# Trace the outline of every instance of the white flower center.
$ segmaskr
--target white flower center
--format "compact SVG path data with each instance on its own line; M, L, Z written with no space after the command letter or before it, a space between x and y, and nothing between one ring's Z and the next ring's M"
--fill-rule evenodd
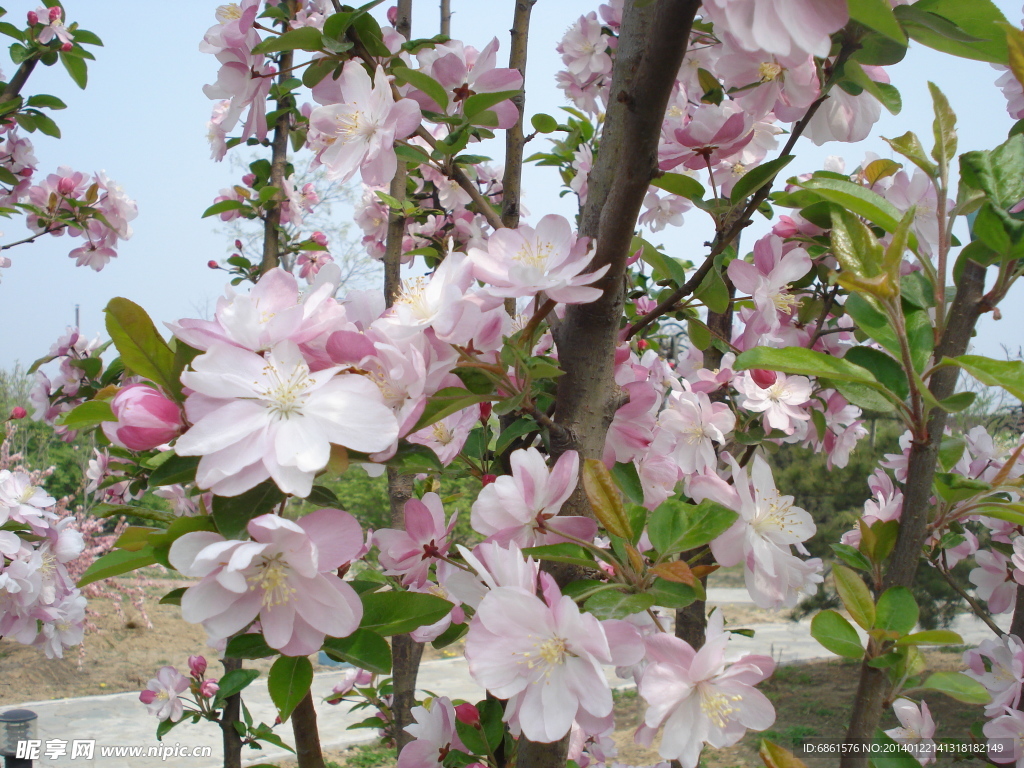
M549 260L553 251L552 244L545 242L537 242L535 246L527 243L513 256L514 260L526 266L545 272L547 271Z
M740 711L733 703L740 701L741 697L737 695L727 696L718 690L714 686L702 681L696 685L702 711L717 728L724 728L733 714Z
M264 369L265 374L264 379L266 385L260 393L265 402L266 407L276 418L285 419L302 415L302 410L308 398L308 388L311 383L308 376L309 368L303 364L296 365L289 375L283 375L282 371L268 364Z
M701 442L709 437L703 424L699 423L695 423L688 426L682 431L688 444L695 445Z
M751 524L755 531L759 534L776 531L784 533L791 532L795 527L795 521L791 520L793 507L792 502L783 501L776 492L774 495L763 496L756 515Z
M36 486L30 485L26 485L19 497L19 504L28 504L35 494L37 489Z
M799 298L783 291L771 295L772 304L781 312L788 314L792 314L793 309L799 304Z
M242 15L242 10L237 3L230 3L219 6L216 10L216 18L222 25L231 21L240 19Z
M775 62L763 62L758 67L758 73L760 76L761 82L770 82L779 78L783 71L783 67Z
M345 143L358 139L362 139L367 142L376 134L380 127L377 121L368 119L366 115L359 109L352 109L351 111L338 113L335 117L337 128L337 132Z
M264 593L262 600L263 606L268 608L289 602L296 591L288 582L290 568L287 563L283 562L279 553L273 557L265 560L255 573L247 577L250 590L262 589Z
M432 428L432 433L435 439L441 444L446 446L454 440L454 433L442 422L436 422Z
M396 298L395 303L408 306L416 317L420 319L427 319L435 314L426 297L426 289L429 283L429 279L424 277L417 277L409 280L402 281L401 294Z

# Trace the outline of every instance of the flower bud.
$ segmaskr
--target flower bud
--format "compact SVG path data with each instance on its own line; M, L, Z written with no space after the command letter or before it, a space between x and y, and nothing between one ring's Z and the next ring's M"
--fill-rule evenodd
M204 656L198 655L190 655L188 659L188 663L191 674L195 677L198 678L202 677L207 668L207 662Z
M61 45L60 50L66 53L72 51L74 47L72 42L66 42Z
M641 350L646 350L650 346L648 341L645 339L640 339L638 342L638 348Z
M212 679L209 679L202 682L199 688L199 695L204 698L213 698L219 690L219 685L217 681Z
M386 17L389 23L393 26L397 24L398 16L398 6L391 6L386 13Z
M234 246L237 250L241 251L243 249L243 245L241 241L242 240L236 239L234 242Z
M30 177L34 172L34 168L27 167L20 170L19 175L25 178Z
M57 189L58 193L64 196L68 196L72 194L76 188L76 184L75 180L69 177L61 177L57 185Z
M247 173L242 178L242 183L247 186L251 187L256 180L256 175L252 173Z
M492 403L488 401L489 402L483 402L479 404L479 409L480 413L479 418L482 424L486 424L491 416L492 410Z
M326 235L321 231L316 231L311 234L310 239L320 245L326 247L328 243L328 239Z
M751 377L755 384L762 389L768 389L777 382L777 372L760 369L750 369Z
M157 693L153 690L147 689L140 692L139 699L142 703L147 705L152 703L156 699Z
M481 721L479 711L475 705L467 702L454 707L456 715L458 721L476 728L481 727Z
M486 486L496 481L497 476L493 474L482 474L481 478L483 486Z
M15 406L11 411L10 415L9 420L17 420L25 418L27 415L26 409L20 406Z
M178 405L152 386L140 383L127 386L120 390L110 403L117 422L104 422L102 426L105 434L116 445L137 451L150 450L168 442L179 434L184 426Z
M48 17L50 23L56 22L62 18L62 9L58 6L53 6L48 8Z
M219 269L219 263L215 260L212 260L208 261L207 266L211 269Z
M39 18L37 13L33 11L29 11L27 14L27 21L30 26L33 26L39 23Z

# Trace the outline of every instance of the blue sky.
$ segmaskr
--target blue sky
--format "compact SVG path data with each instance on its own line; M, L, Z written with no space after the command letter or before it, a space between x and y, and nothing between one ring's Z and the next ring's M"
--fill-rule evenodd
M60 141L32 134L41 173L49 173L64 164L88 173L103 170L139 202L134 238L120 245L120 255L100 273L77 267L65 254L74 246L68 237L48 238L5 252L15 263L0 273L0 368L27 363L42 355L73 320L79 305L82 331L91 336L103 331L102 309L113 296L125 296L144 306L157 322L208 314L223 290L225 273L208 270L207 261L228 255L228 237L217 232L217 222L199 218L221 189L237 180L228 162L212 163L205 135L212 104L202 92L202 84L214 82L218 65L213 57L198 52L197 45L214 18L217 1L183 0L163 7L165 14L129 12L121 3L67 0L68 18L101 36L105 43L90 64L88 90L80 91L59 67L36 70L24 93L49 93L63 98L69 108L54 115L64 135ZM926 82L934 79L946 93L959 117L960 151L989 148L1003 141L1012 122L993 82L997 75L990 65L946 57L916 45L903 63L889 69L892 81L903 94L904 110L895 118L886 112L872 134L894 137L913 129L930 147L931 111ZM580 15L596 8L597 0L539 0L533 11L527 84L527 112L556 113L563 102L553 80L561 61L554 49L566 28ZM453 0L453 35L481 48L496 35L502 43L499 59L506 57L514 0ZM527 168L524 201L534 220L551 211L572 217L574 197L558 198L558 175L551 169ZM983 319L975 351L1001 357L1000 345L1021 346L1024 304L1011 294L1001 322ZM866 150L891 157L889 147L876 138L857 145L832 144L819 148L802 141L790 172L812 171L830 154L845 156L848 168L856 167ZM683 229L651 238L668 246L672 255L698 261L711 231L704 214L688 212ZM437 0L414 0L413 33L419 37L437 33ZM0 244L17 240L27 234L19 220L0 221ZM18 23L39 3L7 2L8 18ZM995 0L1012 23L1020 22L1020 5ZM537 138L528 151L543 149L545 139ZM14 67L7 61L2 67L8 77ZM488 148L500 161L500 146Z

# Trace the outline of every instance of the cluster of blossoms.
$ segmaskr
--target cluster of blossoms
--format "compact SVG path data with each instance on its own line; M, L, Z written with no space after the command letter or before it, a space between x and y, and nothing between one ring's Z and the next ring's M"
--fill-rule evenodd
M206 677L207 663L205 657L194 655L188 658L190 677L185 677L174 666L164 666L157 672L156 677L149 681L146 689L141 692L139 698L150 713L162 721L177 721L182 719L185 713L207 713L210 709L210 700L214 698L220 689L216 679ZM188 691L191 695L193 700L184 699L181 695ZM186 703L193 704L196 708L185 709Z
M16 463L20 457L9 455L5 443L0 449L0 636L42 648L48 658L62 658L64 649L81 643L86 623L86 601L68 571L68 564L77 559L84 549L83 536L74 528L75 518L65 512L65 504L46 494L41 484L46 473L28 471Z

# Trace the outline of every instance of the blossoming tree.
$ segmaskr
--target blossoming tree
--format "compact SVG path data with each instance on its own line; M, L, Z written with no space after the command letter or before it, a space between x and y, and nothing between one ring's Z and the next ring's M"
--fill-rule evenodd
M821 587L825 564L804 549L815 523L775 482L764 449L783 443L805 443L842 467L865 432L861 409L891 414L907 428L903 449L876 471L863 518L833 549L832 579L852 621L830 609L815 616L811 631L828 650L863 661L849 738L898 738L926 746L935 726L917 693L937 689L966 702L988 703L986 736L1019 738L1024 566L1021 443L1001 452L984 430L949 434L946 422L974 398L956 387L961 373L1024 398L1024 365L966 354L977 319L1005 298L1021 271L1024 137L958 155L954 114L934 85L934 138L888 138L894 156L813 171L795 159L801 142L852 142L867 136L883 108L898 112L901 98L885 72L914 43L1007 68L999 81L1019 119L1024 38L988 0L705 0L621 0L581 17L562 39L558 84L572 104L565 122L537 113L528 123L555 143L527 161L556 168L581 205L576 223L552 214L521 223L520 182L528 111L522 86L532 1L515 2L509 67L497 66L498 45L412 36L410 0L388 10L384 27L372 9L310 0L222 5L200 46L219 60L210 133L217 159L242 142L271 151L207 216L236 212L265 223L263 260L232 262L234 280L211 320L179 319L168 341L128 298L110 302L106 322L118 361L85 355L77 378L42 384L39 413L68 429L102 428L117 470L106 483L150 526L131 529L85 576L84 583L159 561L199 581L167 596L225 658L226 674L215 682L195 659L189 677L164 668L141 696L166 732L188 714L222 723L227 765L238 765L241 742L281 738L249 718L238 700L255 675L241 660L275 656L268 684L282 721L291 718L300 766L321 766L308 655L321 649L360 668L333 697L359 696L378 712L366 721L396 743L402 767L603 764L614 724L607 665L634 681L648 708L635 738L688 768L696 766L704 745L726 746L773 723L772 704L754 687L773 672L773 659L752 654L728 663L728 632L721 611L705 614L705 580L719 566L741 565L755 604L787 607ZM289 147L307 147L336 179L361 179L366 191L357 215L368 251L385 262L385 291L337 294L337 272L327 260L308 258L300 280L280 267L282 224L300 215L303 203L290 180ZM965 557L977 562L969 602L1000 636L966 655L967 672L923 676L921 647L962 642L949 630L915 631L918 610L910 588L920 565L944 574ZM415 701L416 666L424 642L442 647L464 636L469 672L489 696L481 702ZM387 469L394 524L367 537L323 478ZM457 547L435 481L447 473L480 479L470 523L485 541ZM681 225L683 213L710 217L716 233L699 261L681 260L638 234ZM177 517L132 503L148 487L175 498ZM500 131L507 141L501 173L474 149ZM772 227L744 253L738 238L757 215ZM684 350L665 343L668 324L686 326ZM885 735L877 726L891 704L903 726ZM288 511L293 496L320 508L296 520ZM765 742L764 759L773 766L794 759ZM1009 635L988 614L1014 610ZM952 231L966 216L971 226L966 245ZM414 263L430 275L401 280ZM314 253L326 246L311 237L300 249Z

